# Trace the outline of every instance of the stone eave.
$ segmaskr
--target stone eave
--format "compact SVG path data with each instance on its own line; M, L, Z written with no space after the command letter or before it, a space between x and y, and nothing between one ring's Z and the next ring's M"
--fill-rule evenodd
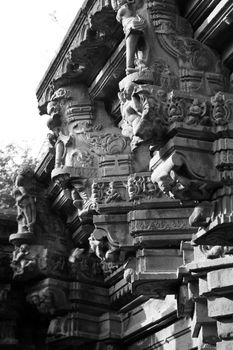
M196 30L194 34L195 38L203 42L208 44L215 35L220 31L224 30L224 27L227 27L228 25L227 21L228 17L232 15L233 11L233 4L228 1L224 0L223 0L219 2L219 3L208 16L203 22Z
M200 24L204 21L221 0L207 0L203 1L197 0L188 0L190 1L184 0L178 0L178 6L179 4L181 14L185 16L192 24L194 30L196 30Z
M123 40L116 49L113 54L96 77L89 88L89 92L92 98L96 98L100 99L111 93L111 89L109 93L109 87L110 83L118 85L119 78L123 77L125 70L125 40Z
M82 36L81 39L78 35L87 29L86 26L87 19L91 20L91 24L94 30L98 30L98 23L99 15L103 10L103 17L108 16L105 24L108 23L109 18L115 18L115 13L107 1L98 5L98 1L86 0L78 12L65 37L56 56L52 61L44 75L37 89L36 94L39 104L43 105L47 89L55 82L55 85L64 85L73 81L83 83L90 85L119 44L123 37L123 32L120 25L116 20L112 26L112 32L110 36L108 32L107 40L95 39L87 39ZM97 59L93 66L84 68L83 72L64 74L63 70L63 66L67 60L67 55L72 49L72 60L79 60L82 55L82 51L84 50L84 62L86 59L86 54L92 50L98 50L98 46L101 53L105 53L101 56L102 60ZM41 114L46 113L42 107ZM96 14L98 18L95 18Z
M84 8L87 3L89 3L89 7L92 0L86 0L84 4L80 9L77 14L74 20L68 30L60 46L60 48L58 52L53 59L50 64L39 84L36 90L36 94L38 101L41 98L44 92L49 85L57 69L68 50L69 47L71 43L75 37L81 26L86 17L85 18L86 13L84 12Z
M146 337L153 333L155 333L161 330L166 328L173 323L175 323L178 319L177 315L177 311L173 308L172 307L166 311L162 314L160 319L156 320L153 322L148 322L147 326L141 327L133 332L128 334L124 336L124 344L128 344L133 343L137 341L143 337L145 338Z
M194 0L189 1L177 0L182 13L191 24L194 30L194 37L214 49L219 53L223 63L232 71L233 69L233 41L232 37L233 17L233 3L229 0L208 0L204 1Z

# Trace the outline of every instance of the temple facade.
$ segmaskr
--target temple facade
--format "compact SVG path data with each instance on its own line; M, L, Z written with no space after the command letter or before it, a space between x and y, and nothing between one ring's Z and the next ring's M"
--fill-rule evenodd
M58 52L38 86L37 96L40 113L48 127L48 138L35 170L25 166L18 172L12 192L17 205L17 217L0 215L0 349L7 350L204 350L233 350L233 107L231 75L233 69L233 5L230 0L86 0L76 16Z

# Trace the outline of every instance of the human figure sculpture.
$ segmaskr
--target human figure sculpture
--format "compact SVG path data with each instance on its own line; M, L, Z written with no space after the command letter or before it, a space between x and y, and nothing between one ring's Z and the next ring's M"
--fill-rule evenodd
M161 142L165 127L165 121L163 115L162 104L153 95L148 89L144 89L140 86L132 82L126 84L124 88L118 95L120 100L122 120L120 126L122 129L122 134L131 139L131 148L132 150L138 146L141 142L150 141L157 142L157 143Z
M131 139L133 139L132 143L137 143L138 140L139 142L139 138L135 136L135 130L140 120L141 116L141 106L140 101L138 96L135 92L136 88L136 84L135 83L131 83L126 86L124 90L118 94L120 100L121 106L121 110L122 120L121 124L122 132L123 135L130 138Z
M25 244L23 244L19 247L17 247L13 253L13 257L11 265L15 273L15 274L20 275L24 273L26 268L32 271L33 269L36 265L36 260L31 258L30 255L30 250L29 245Z
M135 57L139 58L138 55L139 51L145 51L145 38L146 22L144 18L138 13L138 9L142 7L143 3L143 0L112 0L112 4L113 8L117 10L117 20L122 24L125 35L126 45L126 74L129 74L137 70L134 63ZM145 66L145 63L141 62L141 67Z
M47 113L52 117L48 120L47 125L48 127L53 133L54 138L53 139L55 142L55 151L56 149L55 158L55 168L61 168L63 165L66 154L67 148L71 140L71 139L70 135L66 136L61 131L61 118L59 104L55 101L50 101L48 104L47 109Z
M19 231L22 232L34 233L34 226L36 219L36 185L34 177L34 171L29 167L25 167L20 169L16 178L15 184L15 188L13 192L16 199L16 201L18 212Z

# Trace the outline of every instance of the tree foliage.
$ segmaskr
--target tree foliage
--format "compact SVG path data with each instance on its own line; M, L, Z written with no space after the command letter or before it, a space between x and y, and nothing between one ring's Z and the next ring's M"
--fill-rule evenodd
M15 204L15 200L11 195L18 169L25 165L28 165L34 168L36 163L36 159L32 156L30 147L28 145L24 148L16 144L9 144L0 150L0 209L14 208Z

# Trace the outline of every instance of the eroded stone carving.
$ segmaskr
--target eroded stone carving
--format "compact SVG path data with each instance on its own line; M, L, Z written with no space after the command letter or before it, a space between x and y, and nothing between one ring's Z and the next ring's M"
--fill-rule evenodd
M201 244L200 249L207 259L215 259L227 256L228 255L233 255L233 246L229 246L213 245L215 246L207 245L202 245Z
M33 253L30 248L31 247L27 244L23 244L20 246L15 248L14 253L13 251L13 256L11 264L14 273L14 277L17 277L25 274L29 274L29 275L36 271L37 267L38 258L37 254Z
M147 41L147 37L146 33L147 25L146 21L138 10L145 4L143 0L128 1L130 0L113 0L112 3L113 8L117 11L117 20L122 24L125 35L126 45L126 74L129 74L137 70L141 69L145 69L147 66L147 61L149 50L149 46Z
M216 125L223 125L227 124L229 117L230 117L229 112L229 108L227 108L227 106L225 102L225 97L223 93L222 92L218 92L215 96L211 98L211 100L213 108L213 119Z
M151 180L151 178L148 172L148 176L141 176L141 174L134 174L130 175L128 179L127 188L129 196L130 201L137 201L143 198L150 199L155 198L159 198L163 195L157 184L153 184Z
M221 182L212 180L207 178L203 176L204 172L208 171L203 159L202 159L198 169L197 169L196 165L191 163L187 157L178 153L174 153L168 160L161 165L160 169L157 168L155 172L152 175L152 180L156 180L161 191L172 198L183 200L193 200L204 201L209 199L214 191L218 188L222 186Z
M47 287L36 293L36 292L32 294L27 297L27 301L31 304L38 309L38 311L42 313L43 314L54 314L55 310L55 302L53 294L49 288Z
M103 261L116 262L119 257L119 246L116 244L114 247L112 243L111 245L108 238L106 235L102 235L102 237L95 237L98 236L97 230L95 230L91 235L89 239L90 250L94 253L95 253L98 258Z
M161 142L162 137L164 133L166 125L166 121L164 113L164 106L163 95L166 94L162 91L153 91L153 87L149 85L139 85L129 81L124 87L124 88L118 95L120 100L121 106L122 122L121 120L120 126L122 129L122 134L130 138L131 140L131 149L133 149L139 145L142 141L149 141L157 143Z
M191 226L196 227L206 227L211 221L211 217L213 217L214 211L214 203L207 201L203 201L196 206L192 214L189 219L189 222Z
M55 239L58 243L58 245L61 249L61 238L64 233L64 223L52 210L49 202L48 193L48 189L43 184L39 182L33 170L28 167L24 167L18 174L16 178L15 185L13 192L16 199L18 214L17 218L18 222L18 229L17 233L11 234L9 239L15 246L15 258L14 256L15 265L25 265L24 259L27 262L29 255L27 251L28 246L23 246L23 244L28 244L33 242L36 244L43 244L50 241Z
M69 256L69 260L71 268L70 274L71 273L71 278L88 280L97 279L103 279L103 272L101 264L101 260L94 254L91 252L87 251L83 248L74 248Z
M53 137L52 142L54 143L55 151L55 168L59 168L65 165L65 159L67 148L71 143L72 139L70 135L64 135L62 129L62 125L61 104L63 99L67 99L70 94L71 93L64 89L60 89L55 92L47 106L47 112L51 117L47 124L48 128L53 132Z
M36 182L32 168L28 167L25 167L18 171L18 175L15 182L15 187L13 191L13 195L15 196L17 208L18 210L18 214L17 218L19 226L19 232L31 234L34 232L34 226L36 219L36 197L37 193Z
M32 287L28 292L26 299L29 303L35 307L40 313L45 314L52 315L58 310L63 310L68 307L67 292L67 287L66 283L58 280L50 279L45 279Z

